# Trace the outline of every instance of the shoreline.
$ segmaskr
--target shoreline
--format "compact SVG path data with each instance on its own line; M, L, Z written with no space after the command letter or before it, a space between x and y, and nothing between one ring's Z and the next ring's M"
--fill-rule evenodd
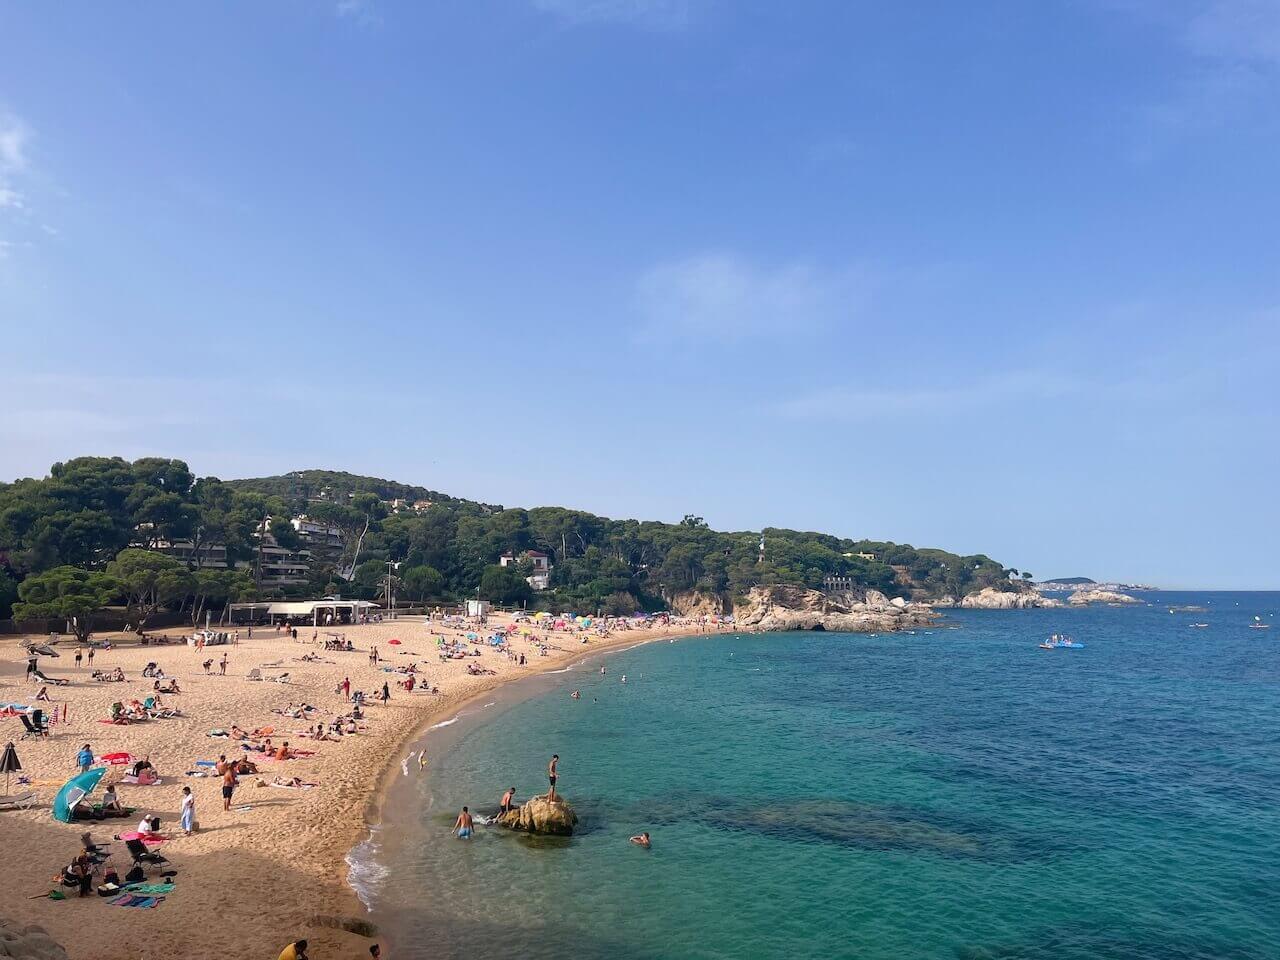
M623 631L581 645L579 632L555 631L546 639L554 646L543 658L523 636L511 644L528 657L524 668L489 650L472 662L497 671L494 675L468 676L461 661L438 662L429 634L461 635L469 628L414 618L333 629L350 637L359 653L329 652L309 643L312 627L300 628L297 642L264 629L237 644L197 651L190 647L125 645L97 653L94 668L124 668L129 684L87 683L88 668L72 669L73 640L62 638L60 659L40 661L51 677L72 679L71 686L49 687L51 697L69 707L68 723L54 726L52 738L17 742L20 757L38 795L35 808L0 814L0 842L26 844L32 853L16 866L0 914L8 922L40 925L77 960L162 957L214 949L231 960L269 955L293 937L307 936L317 957L362 957L372 940L348 929L368 931L369 911L352 884L350 857L381 821L386 798L407 748L428 736L433 725L465 712L496 689L655 640L730 632L688 621L652 629ZM164 779L161 787L119 787L121 802L162 816L162 830L173 838L162 850L179 870L177 889L154 910L109 910L99 901L51 901L38 893L51 888L49 878L77 852L77 836L88 826L99 842L133 826L132 819L60 824L48 814L53 792L75 771L69 757L87 740L97 754L117 749L152 758ZM289 731L276 737L316 751L313 757L263 767L261 775L243 777L232 812L223 812L214 780L182 776L198 756L232 755L233 741L205 739L210 727L306 724L270 713L273 705L300 699L321 708L320 718L345 709L334 687L345 675L369 693L397 676L366 665L368 648L375 643L390 661L396 634L404 636L400 652L417 658L420 679L440 687L439 697L396 690L387 708L372 702L366 708L367 732L313 745ZM181 679L183 694L165 698L165 706L179 706L187 716L120 727L98 724L114 700L142 697L140 669L151 660ZM0 642L0 702L32 703L36 688L22 683L25 651L8 638ZM201 830L189 838L174 830L181 787L192 786ZM247 669L259 661L274 661L294 675L289 686L247 681ZM286 771L321 785L311 791L255 788ZM260 932L268 919L267 940L219 937L226 924ZM203 659L230 656L227 676L201 674ZM299 895L279 904L281 886L296 885ZM489 630L504 626L508 618L491 616ZM118 848L112 866L128 866ZM319 657L317 662L300 662L303 654ZM6 730L17 741L20 730Z

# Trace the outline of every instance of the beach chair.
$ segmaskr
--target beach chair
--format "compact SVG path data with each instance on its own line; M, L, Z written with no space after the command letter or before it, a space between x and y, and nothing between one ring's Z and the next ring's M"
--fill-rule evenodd
M0 811L15 810L25 810L30 808L34 803L37 796L34 792L29 791L18 795L6 796L0 796Z
M255 667L248 672L247 679L253 681L259 681L264 680L260 669Z
M125 840L127 849L135 865L151 864L156 865L162 865L169 862L166 857L148 850L142 840L136 839Z
M30 716L25 713L18 713L26 731L21 739L26 739L32 737L49 737L49 720L43 710L33 710Z
M70 681L66 679L47 677L40 669L33 672L34 682L57 686L69 685Z
M291 682L289 673L286 672L281 674L265 678L266 679L278 683L287 684Z

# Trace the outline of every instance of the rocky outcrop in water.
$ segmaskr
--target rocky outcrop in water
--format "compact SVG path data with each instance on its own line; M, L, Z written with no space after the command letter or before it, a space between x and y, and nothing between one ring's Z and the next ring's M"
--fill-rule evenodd
M50 938L41 927L33 925L12 925L7 921L0 920L0 957L13 958L20 960L67 960L67 955L64 949Z
M1112 591L1093 589L1083 589L1075 592L1069 597L1068 602L1073 605L1086 605L1094 603L1129 605L1143 603L1138 599L1129 595Z
M829 593L797 586L754 587L733 610L737 626L765 631L820 630L839 632L888 632L931 623L936 616L927 604L911 602L899 597L891 600L877 591L844 591Z
M978 609L1001 610L1061 607L1062 601L1045 597L1033 592L1000 591L990 586L979 591L967 595L960 601L959 606L968 609Z
M572 835L578 819L571 805L561 799L551 800L544 796L532 798L519 807L499 816L495 822L498 825L509 829L537 834L543 834L567 836Z

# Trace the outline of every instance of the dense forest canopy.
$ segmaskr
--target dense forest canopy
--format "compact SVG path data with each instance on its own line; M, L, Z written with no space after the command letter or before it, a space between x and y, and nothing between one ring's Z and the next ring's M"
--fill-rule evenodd
M730 602L756 586L780 583L820 587L828 576L853 585L917 597L957 596L988 585L1009 589L1012 572L984 555L960 556L942 550L775 528L736 532L716 531L692 514L679 523L612 519L562 507L508 508L456 498L426 488L349 474L314 470L263 478L228 481L196 477L181 460L84 457L53 465L48 477L0 484L0 618L13 603L15 616L64 616L57 611L110 593L141 620L163 606L202 611L229 600L264 596L332 593L378 598L389 581L397 597L425 602L474 597L547 608L616 613L663 608L679 597L700 594ZM289 519L304 516L337 532L334 550L312 556L305 582L274 589L263 582L264 550L305 548ZM551 566L546 590L535 592L527 581L530 549L547 555ZM149 558L140 554L180 542L190 545L182 560ZM504 568L498 564L506 553L517 559Z

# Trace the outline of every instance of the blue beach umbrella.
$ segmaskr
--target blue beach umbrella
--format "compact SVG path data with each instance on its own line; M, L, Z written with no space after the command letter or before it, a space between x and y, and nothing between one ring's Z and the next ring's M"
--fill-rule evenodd
M69 823L73 821L72 808L95 788L106 772L106 768L98 767L76 775L60 788L53 802L52 811L55 819Z

